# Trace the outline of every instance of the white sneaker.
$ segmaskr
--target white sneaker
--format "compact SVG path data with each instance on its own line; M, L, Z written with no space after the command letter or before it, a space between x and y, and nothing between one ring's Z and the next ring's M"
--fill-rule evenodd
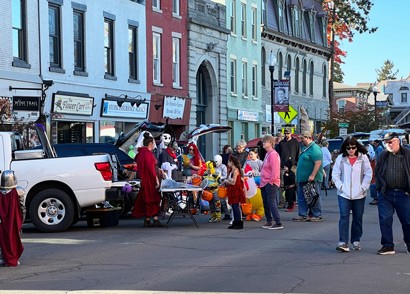
M349 252L350 250L347 244L343 242L339 242L337 247L336 248L337 251L344 252Z
M357 251L361 250L361 246L359 241L355 241L354 243L353 241L353 250L357 250Z

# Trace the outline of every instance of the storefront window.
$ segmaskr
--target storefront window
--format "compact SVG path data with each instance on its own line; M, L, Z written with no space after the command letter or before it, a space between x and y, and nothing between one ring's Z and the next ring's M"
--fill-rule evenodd
M57 123L57 143L90 143L94 142L94 124L90 122L66 122L61 121Z
M100 130L99 135L100 133L99 142L102 143L115 143L121 133L126 133L130 131L135 125L135 123L126 122L110 121L100 121Z

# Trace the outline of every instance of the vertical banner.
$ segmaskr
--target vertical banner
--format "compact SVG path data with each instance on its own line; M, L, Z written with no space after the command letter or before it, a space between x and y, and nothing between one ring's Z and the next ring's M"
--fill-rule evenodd
M275 102L274 107L274 111L277 112L288 112L289 110L289 80L279 80L274 82L274 100Z

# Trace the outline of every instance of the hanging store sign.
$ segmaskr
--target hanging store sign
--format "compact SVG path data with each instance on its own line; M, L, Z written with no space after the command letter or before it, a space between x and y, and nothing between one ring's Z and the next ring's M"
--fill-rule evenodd
M54 94L53 101L53 112L56 113L76 115L85 115L89 116L92 115L94 106L94 98L90 97L81 97L64 95L58 94Z
M251 121L259 121L259 113L257 112L241 110L238 110L238 120Z
M141 103L138 107L136 104L132 106L130 102L124 101L120 107L116 101L103 99L101 114L102 117L115 117L136 119L146 119L148 114L148 103Z
M13 96L13 111L30 111L35 112L39 111L40 107L40 97L33 97L17 96Z
M163 117L166 117L172 119L182 119L185 107L185 99L183 98L167 96L164 99L164 104Z

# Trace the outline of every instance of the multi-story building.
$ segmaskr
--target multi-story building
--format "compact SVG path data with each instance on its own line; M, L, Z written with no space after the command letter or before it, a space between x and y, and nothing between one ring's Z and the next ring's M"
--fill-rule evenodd
M189 53L188 63L189 96L192 100L189 128L192 129L201 124L218 124L227 125L227 43L229 31L226 27L226 23L225 19L226 15L225 7L219 3L215 3L210 0L189 0L188 3L188 13L189 17L188 24L188 55ZM227 138L232 132L227 133L207 135L207 139L201 137L198 141L198 147L206 159L212 159L214 155L220 153L223 145L227 143Z
M103 142L112 141L122 132L126 132L139 122L147 118L150 107L150 96L147 92L145 20L145 6L138 1L122 0L105 0L95 1L77 0L73 1L63 0L40 0L39 15L38 15L40 35L40 75L45 79L54 82L47 92L44 110L48 127L53 143L78 142Z
M368 97L370 93L368 85L364 87L358 86L352 86L340 83L335 82L333 83L334 93L334 100L332 101L333 105L332 109L338 112L347 111L351 111L364 110L368 108Z
M26 123L36 121L39 117L41 103L43 99L43 91L49 84L49 82L43 83L41 72L38 17L38 1L11 0L0 1L0 12L2 16L0 20L1 29L0 34L0 109L1 123L8 126L2 126L10 129L16 122Z
M407 78L395 80L390 80L384 81L385 85L381 85L380 91L387 95L388 95L387 100L388 104L384 106L389 106L389 114L391 119L394 124L408 128L410 124L410 74ZM384 101L381 99L377 99L377 101Z
M272 84L270 80L269 61L271 54L276 57L277 63L273 64L274 68L273 79L278 80L286 79L290 80L289 97L289 104L297 113L302 105L307 111L310 120L312 131L320 131L320 123L327 120L329 111L328 84L329 69L328 62L331 52L327 42L327 14L322 8L322 0L262 0L262 42L261 57L262 71L263 105L265 113L265 117L263 125L263 131L272 132L269 120L272 97L271 92ZM279 128L286 122L274 113L274 128ZM298 131L299 115L291 123L295 125Z
M248 140L260 136L261 132L261 121L263 117L262 107L261 60L261 55L257 53L261 51L261 35L260 31L261 15L261 1L253 0L220 0L226 7L227 12L226 25L230 32L228 40L227 63L227 107L228 123L232 128L232 130L229 142L232 146L238 139Z
M149 119L154 122L164 123L168 122L171 126L175 136L179 138L180 134L185 131L190 119L191 111L191 99L188 94L188 54L187 1L181 0L147 0L145 4L146 18L146 35L147 61L146 66L147 74L146 78L147 82L147 90L151 95L151 103L149 111Z

